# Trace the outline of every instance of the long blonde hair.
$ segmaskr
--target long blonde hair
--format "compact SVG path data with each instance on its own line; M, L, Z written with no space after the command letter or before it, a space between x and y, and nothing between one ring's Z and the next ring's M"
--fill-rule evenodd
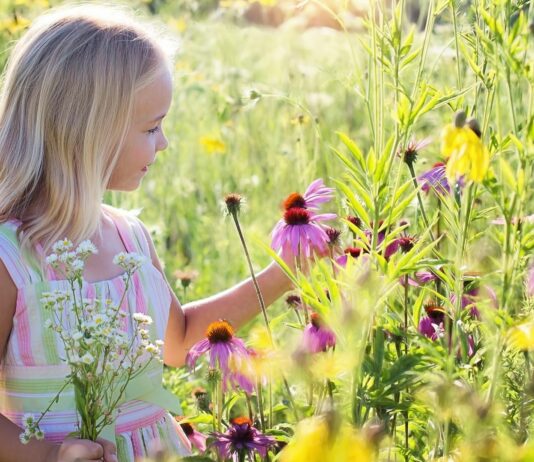
M99 229L102 199L131 122L135 93L153 80L161 70L162 64L170 65L175 42L169 41L150 25L142 23L119 7L80 5L53 10L39 17L12 50L4 73L0 101L0 223L14 217L22 221L19 231L22 247L29 250L40 244L46 253L54 242L66 236L76 242L89 237Z

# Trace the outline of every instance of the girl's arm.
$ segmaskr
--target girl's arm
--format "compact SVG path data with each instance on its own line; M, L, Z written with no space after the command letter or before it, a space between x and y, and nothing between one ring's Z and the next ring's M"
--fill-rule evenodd
M169 288L172 298L170 313L165 336L164 360L165 364L176 367L180 367L184 364L187 353L194 344L205 336L205 331L210 323L219 319L227 319L236 329L258 314L261 310L253 284L252 279L248 279L228 289L213 296L181 306L173 291ZM269 305L292 287L289 279L282 270L277 263L273 262L256 276L266 305ZM152 262L160 272L164 274L149 233L144 229L150 247Z

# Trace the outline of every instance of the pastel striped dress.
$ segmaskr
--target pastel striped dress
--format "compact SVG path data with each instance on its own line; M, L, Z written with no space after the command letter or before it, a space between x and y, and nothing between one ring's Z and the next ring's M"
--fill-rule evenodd
M36 257L23 258L16 233L19 222L11 220L0 224L0 256L18 290L13 326L0 368L0 412L21 427L23 414L30 412L40 416L65 381L70 368L60 359L65 357L63 345L57 334L43 326L51 314L40 303L42 292L68 289L68 282L58 278L51 267L45 267L44 273ZM132 462L156 449L164 448L173 454L190 455L190 444L182 429L168 411L180 412L179 399L162 388L161 381L163 366L153 360L145 374L127 387L125 399L119 408L114 427L102 436L116 440L119 462ZM150 315L154 322L149 326L152 339L164 339L171 299L166 281L157 268L151 264L149 247L139 221L134 216L105 212L112 218L127 251L140 253L147 257L147 261L134 275L121 309ZM72 387L64 390L58 403L54 404L40 425L48 441L62 442L69 433L77 430L77 418L74 402L74 391ZM92 283L84 281L82 290L84 298L110 299L118 304L125 289L122 277ZM130 323L124 323L124 330L131 335Z

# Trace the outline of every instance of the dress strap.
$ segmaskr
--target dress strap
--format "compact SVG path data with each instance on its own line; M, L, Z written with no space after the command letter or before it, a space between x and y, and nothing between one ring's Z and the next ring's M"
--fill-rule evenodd
M128 252L137 252L150 258L150 249L144 232L142 228L142 225L139 219L132 215L115 215L112 219L114 221L120 236Z
M4 264L17 289L20 289L26 285L41 280L37 270L31 267L27 261L31 258L22 252L17 234L17 229L20 224L17 220L8 220L0 225L0 258Z

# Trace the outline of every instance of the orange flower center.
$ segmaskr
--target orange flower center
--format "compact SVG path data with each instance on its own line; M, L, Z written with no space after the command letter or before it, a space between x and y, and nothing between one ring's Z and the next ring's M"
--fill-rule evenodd
M247 417L243 417L243 416L241 417L237 417L233 419L232 420L231 422L236 425L240 425L247 424L250 426L252 426L252 421Z
M304 208L305 206L305 200L303 196L298 193L294 192L293 192L284 200L283 205L285 210L289 210L289 209L297 207L300 208Z
M210 324L206 332L206 336L210 343L224 343L228 342L232 339L234 332L232 327L227 321L222 320L216 321Z

